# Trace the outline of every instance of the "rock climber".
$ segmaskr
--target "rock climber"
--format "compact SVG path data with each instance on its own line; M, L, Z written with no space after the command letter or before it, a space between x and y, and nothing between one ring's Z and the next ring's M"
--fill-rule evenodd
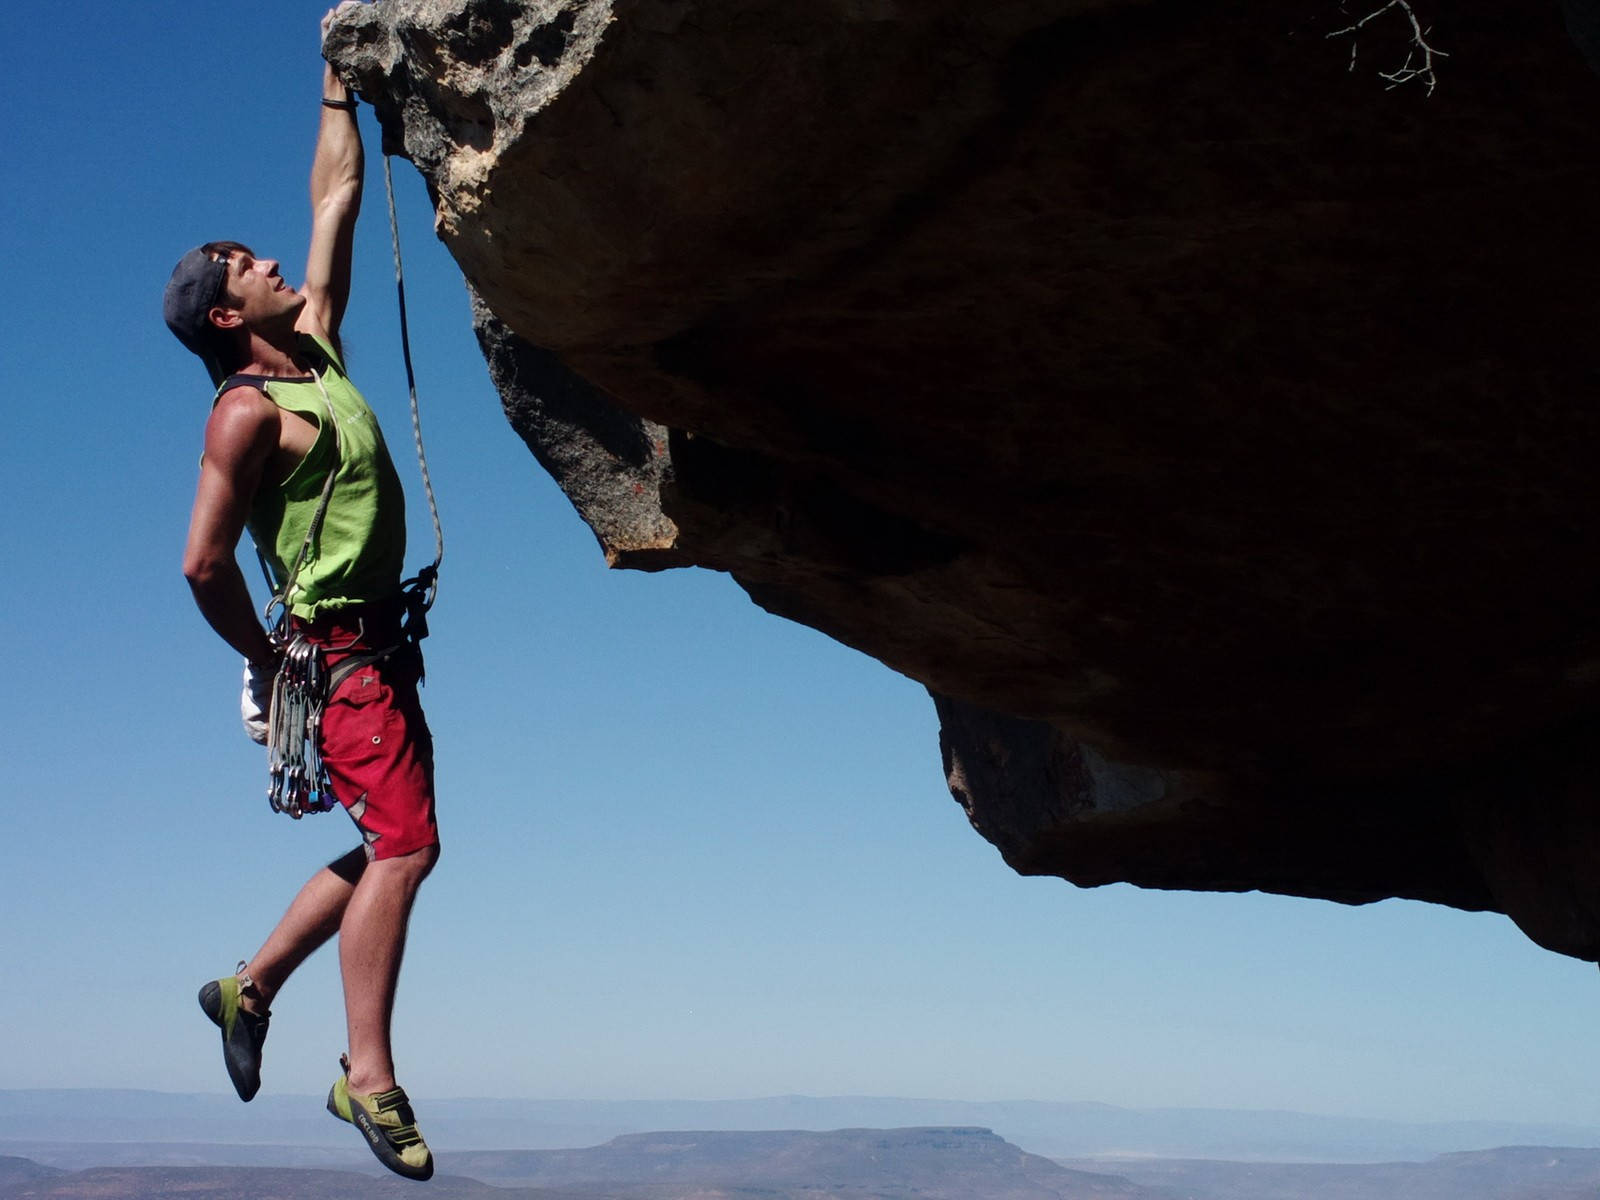
M276 261L235 242L210 242L183 255L165 288L164 317L179 341L203 360L216 387L184 555L184 572L203 617L246 660L244 704L247 729L264 741L266 705L290 635L320 649L330 674L342 659L357 664L326 697L319 752L333 794L360 831L361 845L314 874L253 956L200 990L201 1009L220 1028L226 1070L242 1101L256 1095L271 1006L295 968L337 932L349 1047L326 1107L357 1127L386 1167L413 1180L430 1178L434 1165L406 1094L396 1083L390 1024L410 913L419 887L437 862L432 740L417 696L421 656L402 631L401 571L405 537L404 496L373 414L346 374L338 332L350 289L353 235L361 201L364 159L353 97L329 65L324 67L320 123L311 172L312 231L303 287L288 287ZM235 546L247 526L279 589L285 616L274 636L262 627L235 556ZM324 38L335 12L321 21Z

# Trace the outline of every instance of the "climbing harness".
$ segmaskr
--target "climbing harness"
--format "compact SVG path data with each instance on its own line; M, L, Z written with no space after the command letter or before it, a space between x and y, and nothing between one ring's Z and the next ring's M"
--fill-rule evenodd
M405 649L417 651L411 640L373 652L349 654L330 669L323 646L298 633L286 644L273 687L268 729L269 782L268 797L272 809L298 819L306 813L331 811L338 804L321 753L321 724L327 701L348 676L361 669L389 659ZM331 648L336 654L349 646ZM349 645L360 641L359 632Z
M334 458L305 538L280 587L276 585L261 548L256 549L272 595L262 614L269 638L283 653L274 681L268 723L269 805L297 820L306 813L330 811L337 803L321 753L321 721L328 700L349 674L408 650L416 654L421 681L420 641L428 635L427 614L437 597L439 568L444 552L442 530L423 445L418 400L410 350L402 262L389 154L384 156L384 173L396 277L401 343L408 388L415 448L435 538L436 558L400 587L403 618L401 642L375 651L348 655L329 669L323 647L292 627L287 603L302 566L310 560L333 494L336 474L342 461L342 437L337 415L319 371L312 369L334 436ZM344 647L330 647L335 653L361 642L360 632Z

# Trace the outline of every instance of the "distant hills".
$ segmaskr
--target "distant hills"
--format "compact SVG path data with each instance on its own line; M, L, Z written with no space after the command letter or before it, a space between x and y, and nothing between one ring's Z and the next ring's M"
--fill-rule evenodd
M440 1175L424 1186L387 1175L348 1128L327 1118L320 1097L263 1095L246 1107L229 1096L95 1090L0 1090L0 1200L392 1200L426 1196L433 1200L1579 1200L1600 1197L1600 1131L1589 1127L1484 1122L1423 1124L1274 1112L1179 1109L1133 1110L1091 1103L975 1102L863 1097L776 1097L739 1101L565 1101L423 1098L418 1109L439 1160ZM81 1142L85 1129L106 1141Z
M32 1183L42 1179L46 1179L63 1174L59 1169L45 1166L22 1157L0 1155L0 1191L10 1186Z
M1026 1151L1061 1159L1111 1156L1335 1163L1421 1161L1446 1153L1511 1145L1553 1145L1600 1149L1600 1130L1588 1126L1502 1122L1409 1123L1272 1111L1123 1108L1104 1104L1018 1101L978 1102L896 1098L784 1096L732 1101L594 1101L471 1099L444 1100L422 1096L417 1105L431 1143L453 1150L542 1149L594 1146L623 1134L665 1129L812 1130L954 1126L988 1128ZM124 1164L117 1146L95 1146L93 1158L75 1157L85 1127L116 1143L167 1143L173 1165L219 1162L266 1166L275 1162L262 1146L296 1147L294 1166L339 1167L357 1162L365 1150L323 1111L322 1097L263 1094L247 1107L230 1096L134 1091L0 1090L0 1151L63 1167Z
M383 1172L368 1159L366 1172L241 1166L106 1166L65 1173L16 1156L0 1157L0 1200L424 1200L826 1200L1592 1200L1600 1191L1600 1150L1518 1147L1444 1155L1425 1163L1349 1164L1244 1163L1204 1160L1057 1163L1022 1151L985 1129L940 1127L880 1130L643 1133L580 1150L468 1152L441 1157L442 1174L427 1184L410 1183Z
M1600 1150L1524 1146L1443 1155L1426 1163L1334 1164L1246 1163L1198 1160L1103 1163L1091 1161L1069 1164L1089 1170L1115 1170L1164 1196L1194 1200L1594 1200L1600 1193Z
M424 1185L393 1176L379 1177L346 1172L307 1169L226 1167L98 1168L52 1176L32 1183L0 1184L0 1200L601 1200L596 1192L575 1193L537 1189L500 1189L473 1180L439 1175Z
M721 1132L651 1133L625 1136L599 1147L573 1151L479 1152L440 1158L445 1173L424 1186L385 1176L315 1169L236 1167L102 1167L69 1173L47 1172L0 1186L0 1200L206 1200L247 1196L259 1200L387 1200L426 1196L431 1200L969 1200L1170 1200L1168 1193L1100 1173L1077 1171L1022 1151L987 1130L968 1128L733 1133ZM499 1182L498 1187L463 1175L463 1167Z

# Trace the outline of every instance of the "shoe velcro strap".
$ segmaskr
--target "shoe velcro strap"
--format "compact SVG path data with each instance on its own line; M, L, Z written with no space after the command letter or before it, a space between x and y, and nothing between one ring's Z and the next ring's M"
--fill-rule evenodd
M415 1123L414 1115L410 1107L408 1098L403 1089L396 1089L371 1096L373 1114L381 1114L387 1117L393 1115L399 1118L398 1125L411 1125Z

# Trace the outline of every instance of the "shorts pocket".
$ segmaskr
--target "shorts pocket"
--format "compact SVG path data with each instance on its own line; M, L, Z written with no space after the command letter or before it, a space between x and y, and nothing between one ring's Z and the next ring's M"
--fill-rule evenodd
M322 752L325 762L335 774L375 761L392 753L388 743L403 732L398 721L393 692L374 666L359 668L339 684L325 707L322 725Z

